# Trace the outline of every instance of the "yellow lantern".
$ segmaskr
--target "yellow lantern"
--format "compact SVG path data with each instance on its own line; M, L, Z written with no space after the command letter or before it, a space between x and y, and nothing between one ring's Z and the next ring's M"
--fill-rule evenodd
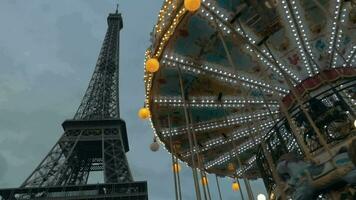
M141 108L138 113L138 116L142 119L148 119L150 116L150 110L147 108Z
M194 12L200 8L201 4L201 0L184 0L184 5L185 9L186 9L191 12Z
M146 70L149 72L153 73L159 70L160 65L158 60L155 58L151 58L147 60L146 63Z
M232 190L234 191L238 191L240 188L239 184L235 181L232 183Z
M174 163L172 167L174 172L177 173L181 170L181 168L179 164L178 163Z
M354 120L354 126L356 129L356 120Z
M201 181L202 183L202 185L207 185L208 184L208 180L206 176L203 176Z

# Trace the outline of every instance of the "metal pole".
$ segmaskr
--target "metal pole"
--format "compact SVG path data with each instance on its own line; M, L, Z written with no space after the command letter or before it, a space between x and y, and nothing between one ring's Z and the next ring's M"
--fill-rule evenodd
M196 151L196 156L198 164L198 168L200 171L201 178L202 177L206 177L205 173L204 172L204 168L203 163L199 154L200 150L197 142L196 135L194 128L192 128L192 134L193 141L194 147ZM208 185L208 181L206 185L202 184L203 188L204 196L206 200L208 198L207 193L209 193L207 185ZM189 110L189 120L191 124L192 127L193 127L194 122L193 119L192 114Z
M222 197L220 187L219 181L217 176L215 173L216 182L218 191L219 199L222 200Z
M181 186L180 179L180 174L178 171L177 175L178 191L179 199L182 200ZM176 156L176 163L178 163L178 159Z
M249 198L249 200L254 200L254 197L252 191L251 186L246 178L247 177L242 177L244 182L245 187ZM242 166L242 164L240 159L238 155L237 157L238 163L241 168Z
M265 155L267 159L268 164L269 164L272 175L275 181L276 181L277 187L281 195L281 199L284 200L286 200L286 197L284 193L283 194L283 189L281 183L281 181L279 177L276 172L276 168L273 162L273 160L266 147L263 139L262 138L261 145L262 147ZM250 136L254 142L257 147L257 141L253 134L251 132ZM269 111L271 114L271 112L267 103L266 103ZM251 113L252 110L251 107L248 107ZM276 125L276 122L272 114L273 121L275 122ZM260 133L261 137L263 137L262 133ZM250 126L247 127L250 129ZM259 89L261 90L260 87ZM265 102L265 97L264 100Z
M189 123L189 118L188 116L187 105L184 90L182 77L181 74L181 70L179 66L178 69L178 76L179 80L180 88L183 104L185 118L187 131L188 133L188 137L190 149L191 155L192 167L194 183L195 183L196 196L197 200L201 200L201 195L200 191L199 182L197 175L195 162L194 157L193 145L192 141L190 128Z
M244 195L243 195L240 182L238 178L236 178L236 180L240 188L239 190L240 194L242 200L244 200Z
M207 192L209 199L210 200L211 200L211 195L209 187L209 182L207 182L206 189L207 187ZM206 173L204 171L204 173L206 177Z
M258 87L259 90L262 95L263 101L265 105L267 108L269 114L273 121L274 125L277 125L277 121L274 115L273 115L269 105L267 102L267 100L261 88L262 87ZM288 152L287 146L283 138L280 134L280 133L277 128L275 128L276 134L282 145L284 150L287 152Z
M254 200L254 196L252 191L251 186L248 180L244 177L243 178L243 179L245 186L246 187L249 199L250 200Z
M172 169L173 173L174 181L175 194L176 200L179 200L177 188L177 180L176 173L178 173L178 163L175 162L174 155L174 150L172 142L172 137L171 126L170 117L168 114L168 124L170 136L170 141L171 155L173 170Z
M286 118L289 125L290 125L292 134L295 136L296 140L299 145L301 149L304 153L307 159L307 160L314 161L314 159L310 153L310 151L308 147L305 144L303 140L300 136L300 133L296 130L296 126L293 121L287 110L287 109L282 101L280 101L280 107L282 112Z
M202 183L204 198L206 200L208 200L206 188L206 186L208 182L208 180L201 170L200 169L200 174ZM203 178L205 177L206 183L204 181L203 183Z
M278 190L282 200L287 200L287 198L283 190L282 183L282 182L276 171L276 167L273 162L273 160L270 154L267 149L265 144L263 140L261 143L261 144L264 154L265 155L269 166L272 173L272 175L275 181L276 181L277 187Z

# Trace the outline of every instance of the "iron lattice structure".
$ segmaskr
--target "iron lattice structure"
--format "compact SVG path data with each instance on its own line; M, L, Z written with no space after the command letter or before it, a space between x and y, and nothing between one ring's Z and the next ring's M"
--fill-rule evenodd
M107 19L108 27L107 31L95 69L87 90L73 120L66 120L62 125L65 132L43 160L33 172L24 182L20 188L0 190L1 199L98 199L141 200L148 199L147 194L147 182L134 182L130 170L125 153L130 150L129 149L125 122L120 118L119 109L119 55L120 31L123 27L121 14L117 12L110 14ZM105 184L96 184L92 185L88 184L89 173L94 171L103 171L104 180Z

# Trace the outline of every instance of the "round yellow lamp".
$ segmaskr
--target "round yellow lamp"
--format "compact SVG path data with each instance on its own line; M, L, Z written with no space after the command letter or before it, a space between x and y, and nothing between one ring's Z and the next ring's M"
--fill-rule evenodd
M147 71L153 73L159 70L160 65L158 60L155 58L151 58L146 61L146 66L145 66Z
M232 190L234 191L238 191L240 188L239 184L235 181L232 183Z
M150 116L150 110L147 108L141 108L138 113L138 116L142 119L148 119Z
M200 8L201 4L201 0L184 0L184 5L185 9L186 9L191 12L194 12Z
M177 173L181 170L181 168L179 164L178 163L174 163L172 167L174 172Z
M202 183L202 185L207 185L208 184L208 180L206 176L203 176L201 181Z
M356 120L354 120L354 126L356 129Z

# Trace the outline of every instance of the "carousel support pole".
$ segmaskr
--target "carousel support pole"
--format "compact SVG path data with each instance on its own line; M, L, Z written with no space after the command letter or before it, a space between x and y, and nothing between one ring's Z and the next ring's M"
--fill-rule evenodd
M215 173L215 177L218 191L219 199L222 200L222 198L220 186L218 178L216 174Z
M247 193L248 194L249 200L253 200L254 198L252 190L248 180L247 181L246 177L243 177L244 182ZM238 164L241 168L242 167L242 163L238 155L237 156ZM233 142L235 141L232 141L233 149L237 148L236 147L235 143ZM221 102L221 106L224 111L225 116L226 118L226 113L224 108L223 107L222 103ZM243 199L243 196L240 188L241 195ZM236 177L238 176L237 172L236 174L235 173Z
M174 180L174 184L175 194L176 200L179 200L180 199L178 195L177 179L178 167L178 166L175 160L174 155L174 150L172 142L172 137L171 126L170 117L168 114L168 122L170 137L170 141L171 155L172 163L173 171L172 169Z
M270 169L272 173L273 178L276 182L277 186L277 188L281 196L281 200L287 200L287 199L283 191L283 187L280 178L277 173L276 167L273 162L272 156L271 155L268 151L264 142L264 140L262 139L261 144L264 154L267 160L267 162L270 167ZM253 134L251 132L250 136L256 145L257 145L257 141ZM271 115L271 109L270 111L268 104L267 106L270 113ZM273 121L274 120L276 124L276 122L272 114ZM260 132L261 137L263 138L263 134L261 133ZM250 112L252 111L250 106L249 108ZM248 127L251 131L251 127L249 126ZM273 149L271 148L270 148L271 150ZM266 103L265 99L264 100Z
M292 88L292 90L293 96L296 97L298 106L299 106L303 113L307 119L307 120L316 134L317 134L318 138L318 139L324 148L328 153L330 156L331 158L333 155L329 146L325 139L325 138L321 133L319 129L316 125L312 118L311 117L308 112L304 107L299 96L299 95L296 94Z
M223 36L219 27L217 24L216 19L215 22L218 32L219 39L220 39L222 43L226 54L229 62L230 64L234 69L234 70L236 69L229 50L227 46ZM254 199L253 194L251 188L251 186L244 176L244 178L243 178L245 185L245 186L247 190L248 195L250 200ZM242 166L241 163L240 158L237 156L240 167Z
M239 191L240 193L241 199L244 200L244 196L241 189L241 185L239 180L237 177L236 180L237 182L240 187Z
M204 174L202 170L200 170L200 174L202 183L204 198L205 200L209 200L207 193L206 186L208 184L208 180ZM203 177L205 177L206 182L203 182Z
M247 193L249 198L249 200L254 200L254 196L252 191L251 186L249 182L246 177L243 177L244 184L246 188ZM238 163L240 167L242 167L242 163L238 155L237 157ZM242 168L241 169L242 171Z
M302 151L305 155L308 160L313 161L313 159L308 148L305 144L303 140L300 136L300 135L295 126L290 115L289 114L287 109L281 100L278 100L281 110L284 116L286 117L287 121L291 128L291 131L300 147ZM275 131L279 134L277 136L281 137L278 130ZM266 101L264 95L262 95L264 99L265 103ZM273 117L273 115L271 115L271 112L269 108L270 115ZM273 118L272 118L274 121L276 123L275 119ZM260 92L261 90L259 86ZM282 141L284 141L283 139L282 137ZM261 92L262 94L264 93L262 92ZM288 153L288 150L287 151Z
M192 137L190 129L188 112L186 100L184 90L183 82L182 78L181 71L180 67L178 67L178 75L180 87L180 90L182 98L183 103L183 107L185 118L186 126L188 134L188 139L190 148L192 165L193 176L195 188L195 191L197 200L201 200L201 196L199 183L194 156L195 152L194 154L193 148Z
M289 115L288 110L285 106L283 102L280 100L278 100L281 110L283 114L286 118L289 125L290 125L292 134L293 134L296 139L296 140L299 145L299 146L304 153L307 159L307 160L314 161L307 146L305 144L303 140L300 136L299 132L297 130L295 125L292 120L291 116ZM274 56L270 50L267 44L265 42L265 45L268 51L271 55L273 60L275 61L276 60ZM291 88L291 83L289 82L288 86L292 92L293 88L292 86ZM283 76L284 73L284 71L278 66L279 67L278 70L280 70ZM276 92L276 91L273 87L273 91ZM286 79L285 75L284 77L284 79Z
M208 199L207 193L205 185L206 184L208 183L204 183L203 180L204 175L203 174L201 170L200 169L200 174L202 182L203 191L203 195L205 200L209 200ZM206 179L205 179L207 182L207 179L205 176Z
M328 84L331 89L337 97L341 102L341 103L349 112L354 119L355 117L356 116L354 111L345 100L344 97L341 96L339 91L336 88L336 86L334 86L333 82L329 82L325 76L323 72L320 73L322 79L326 82L328 82ZM340 73L336 70L336 71L338 74ZM356 50L353 52L356 53Z
M267 108L269 114L272 119L274 124L277 125L277 121L274 115L273 115L269 105L267 102L267 100L261 88L262 87L258 87L259 90L262 95L263 100L265 105ZM278 128L275 128L276 134L282 145L284 150L286 151L284 152L288 152L287 146L284 139L283 138L280 134L280 132L276 129Z
M272 174L273 177L276 182L278 191L281 196L281 199L283 200L287 200L287 198L283 190L283 185L281 180L278 174L277 175L276 167L273 162L273 160L270 153L269 153L265 144L263 140L262 140L261 144L264 154L266 157L268 164L270 167Z
M252 191L251 186L249 182L249 180L246 180L248 179L244 177L243 179L246 189L247 187L247 191L249 198L249 200L254 200L254 196Z
M200 150L197 141L196 134L194 128L192 128L192 130L193 141L194 147L196 151L196 156L198 164L198 168L200 171L201 178L206 177L204 170L203 162L200 153L199 155ZM203 188L204 195L205 199L207 199L209 192L208 187L205 186L208 186L208 182L207 180L206 185L202 184ZM189 109L189 120L190 122L192 127L193 127L194 122L191 111Z
M180 179L180 174L178 171L177 175L177 179L178 185L177 183L178 187L178 191L179 199L182 200L181 184ZM175 157L176 161L176 163L178 163L178 159L179 158Z
M245 182L245 186L250 200L251 199L251 195L252 193L252 198L253 200L253 196L252 191L249 184L247 186L245 178L243 178ZM224 113L225 119L227 122L227 118L226 115L227 117L226 111L223 106L221 99L219 97L220 105ZM242 193L241 188L240 189L240 193L242 200L244 200L244 197ZM238 163L240 167L242 166L241 162L239 158L240 157L236 157L238 158ZM233 140L232 143L233 148L234 150L236 146ZM239 186L241 186L238 179L236 178L237 182L238 182ZM230 55L228 51L225 52L229 55ZM230 64L233 66L233 65L231 62ZM222 40L224 39L222 38L221 38ZM227 50L226 48L225 50ZM236 176L237 177L237 173Z
M345 99L344 99L333 85L334 84L330 83L332 85L331 88L332 90L335 94L340 100L344 107L346 107L350 113L353 118L355 118L356 115L355 114L352 108L346 103ZM356 50L355 51L356 53Z
M333 155L331 151L331 150L324 137L321 133L319 129L309 114L304 107L303 103L300 97L295 91L292 83L288 76L282 68L278 65L276 65L277 69L281 72L291 92L291 93L296 99L297 104L299 108L300 108L307 119L312 128L317 135L320 142L324 148L328 153L330 156L331 158ZM269 53L273 56L273 55L270 50L270 49L267 44L268 43L264 43Z
M209 199L210 200L212 200L209 186L209 182L208 181L206 186ZM204 173L206 177L206 173L204 171Z
M293 134L296 139L296 140L299 145L299 146L307 159L307 160L311 161L315 161L314 160L311 154L309 149L306 145L301 137L300 133L297 130L296 126L287 110L287 109L282 101L280 101L280 107L283 114L286 118L289 125L290 125L292 134Z
M261 144L264 154L266 158L274 179L276 181L277 187L278 190L281 196L281 200L287 200L287 199L283 191L283 187L280 178L277 173L276 167L273 162L272 156L271 155L268 151L264 142L264 141L262 138ZM262 95L265 103L272 118L275 124L277 123L277 122L274 117L264 96L265 95ZM253 134L251 132L250 135L256 146L257 145L257 141ZM252 112L251 106L249 106L249 111ZM263 136L262 132L260 132L260 136L263 138ZM251 129L251 128L248 123L248 129L252 130ZM282 139L281 143L284 145L284 140ZM261 88L259 87L260 92L263 94ZM273 149L271 148L270 148L271 150Z

